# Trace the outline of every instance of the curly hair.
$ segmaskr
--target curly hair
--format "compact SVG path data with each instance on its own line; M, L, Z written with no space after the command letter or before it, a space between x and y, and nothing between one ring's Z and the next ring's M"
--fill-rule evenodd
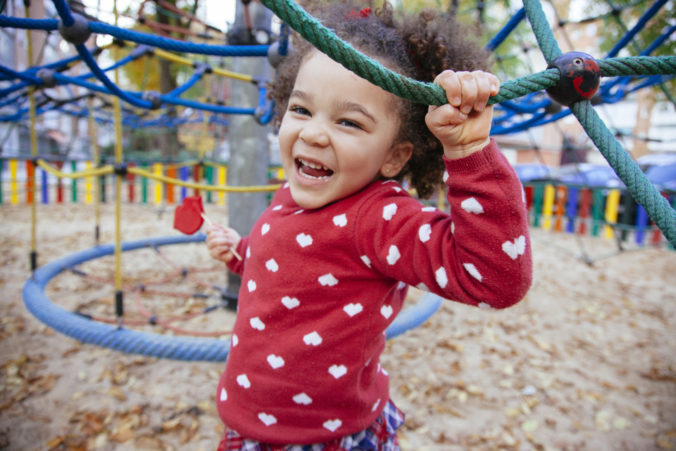
M417 14L399 17L388 2L368 15L355 13L365 5L352 2L326 5L314 1L315 8L310 7L309 12L339 36L358 50L398 73L425 82L432 82L438 74L447 69L462 71L484 70L488 68L489 53L467 37L472 35L451 16L428 9ZM412 142L413 154L405 166L395 178L399 180L408 179L420 198L428 198L442 181L444 167L442 163L443 149L441 144L427 128L425 118L428 106L397 98L401 121L401 128L396 142ZM313 50L312 45L297 35L292 35L292 52L278 66L275 78L269 85L269 98L275 101L277 126L288 106L288 100L300 67L306 55Z

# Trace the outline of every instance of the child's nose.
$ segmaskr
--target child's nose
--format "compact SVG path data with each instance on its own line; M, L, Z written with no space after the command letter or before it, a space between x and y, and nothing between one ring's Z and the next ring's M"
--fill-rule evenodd
M310 145L326 147L329 143L329 137L325 128L325 125L318 119L314 119L305 123L299 135L300 139Z

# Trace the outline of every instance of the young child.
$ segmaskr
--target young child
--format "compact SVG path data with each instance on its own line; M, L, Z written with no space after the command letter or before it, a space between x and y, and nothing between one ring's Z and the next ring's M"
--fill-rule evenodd
M282 161L288 179L246 238L221 225L207 228L207 245L211 256L226 263L230 270L243 277L229 357L217 391L218 411L228 430L219 449L265 450L269 449L304 450L398 449L395 430L403 424L403 416L389 399L387 374L378 361L385 346L384 331L401 310L409 284L455 301L486 308L505 308L519 301L530 287L532 267L523 190L513 171L489 137L492 113L486 101L500 89L495 76L473 69L485 67L486 54L468 41L453 20L425 13L396 22L389 4L374 12L343 3L312 13L356 48L395 71L421 80L434 81L446 90L449 104L432 108L403 100L359 77L306 43L295 43L295 53L284 62L270 89L280 111L279 138ZM398 183L406 179L421 197L429 196L445 175L451 214L421 204ZM244 260L233 259L233 248Z

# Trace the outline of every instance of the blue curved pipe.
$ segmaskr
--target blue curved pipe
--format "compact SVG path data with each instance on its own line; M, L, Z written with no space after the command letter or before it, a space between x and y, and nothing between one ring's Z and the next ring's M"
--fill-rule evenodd
M127 353L178 360L222 362L227 359L230 342L218 339L168 336L120 328L88 319L76 313L69 312L53 303L45 294L45 288L49 281L62 272L84 262L115 253L113 245L102 245L72 254L38 268L33 275L24 285L22 294L25 306L36 318L55 330L84 343L96 345ZM442 301L440 297L428 293L415 306L404 309L386 331L387 339L395 337L421 324L438 309ZM131 242L122 243L122 252L148 247L199 242L205 240L205 234L186 235L152 238Z

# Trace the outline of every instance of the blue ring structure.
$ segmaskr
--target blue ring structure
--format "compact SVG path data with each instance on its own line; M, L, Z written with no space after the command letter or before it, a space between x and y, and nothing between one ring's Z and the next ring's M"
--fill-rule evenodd
M169 336L126 329L95 321L73 312L67 311L53 303L45 294L45 288L50 280L62 272L70 269L81 263L115 253L113 245L102 245L69 255L38 268L30 279L23 286L23 300L28 310L40 321L57 331L84 343L96 345L127 353L178 360L222 362L226 360L229 352L229 340ZM442 300L438 295L426 294L417 304L402 311L386 331L387 338L390 339L422 324L440 307ZM198 242L205 240L205 234L186 235L161 237L122 243L121 248L123 252L147 247L151 247Z

